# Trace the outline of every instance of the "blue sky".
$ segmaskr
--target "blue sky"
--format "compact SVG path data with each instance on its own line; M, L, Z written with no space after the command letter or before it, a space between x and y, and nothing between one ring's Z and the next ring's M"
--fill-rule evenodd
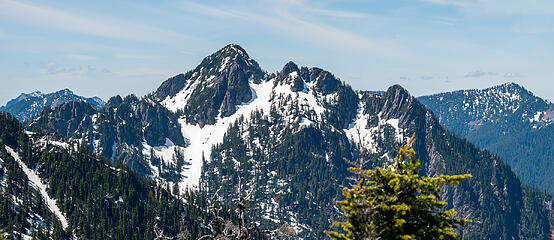
M481 88L512 81L522 85L541 97L554 101L554 1L521 0L352 0L348 1L318 0L248 1L242 0L220 1L30 1L0 0L0 105L23 92L41 91L46 93L68 87L84 97L96 95L106 100L111 96L134 93L140 96L153 91L167 78L195 67L204 57L230 43L240 44L268 72L278 71L289 59L302 66L317 66L327 69L356 89L371 90L383 90L397 83L407 88L414 96L460 89Z

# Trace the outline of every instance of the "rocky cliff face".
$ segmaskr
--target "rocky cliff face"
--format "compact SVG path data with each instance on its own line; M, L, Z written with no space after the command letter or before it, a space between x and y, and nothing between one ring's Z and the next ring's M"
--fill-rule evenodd
M37 118L34 119L30 125L31 128L39 128L46 131L52 132L56 132L66 137L78 139L86 137L86 134L92 131L93 118L97 112L97 110L92 104L81 101L71 101L60 105L54 109L48 106L44 108Z

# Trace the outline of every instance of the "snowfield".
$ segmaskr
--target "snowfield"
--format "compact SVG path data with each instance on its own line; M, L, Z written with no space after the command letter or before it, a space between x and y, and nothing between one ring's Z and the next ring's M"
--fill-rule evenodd
M257 109L261 109L265 114L269 113L271 104L270 97L274 83L270 80L256 84L251 81L250 84L253 98L248 102L238 106L236 113L228 117L221 118L221 117L216 118L216 123L213 125L206 125L202 128L198 125L188 124L182 117L179 121L182 127L182 133L185 138L189 140L190 145L184 149L184 153L190 164L187 169L183 170L182 174L185 178L180 185L181 190L188 188L194 188L198 187L203 161L202 163L203 156L208 162L210 158L212 146L223 141L223 137L229 126L237 120L241 115L248 119L252 112Z

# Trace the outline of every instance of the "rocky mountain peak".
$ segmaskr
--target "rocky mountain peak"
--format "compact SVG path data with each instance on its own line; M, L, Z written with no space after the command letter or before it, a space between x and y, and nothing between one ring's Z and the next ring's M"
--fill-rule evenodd
M314 67L309 70L310 74L310 81L314 81L316 82L315 86L317 91L323 94L324 95L330 94L336 91L341 84L340 80L339 80L331 73L320 68Z
M386 119L393 118L401 118L406 112L410 107L413 101L413 98L408 91L401 86L397 84L388 88L384 95L384 105L381 111L382 116Z
M244 81L251 79L257 83L263 78L265 74L259 66L257 62L251 58L241 46L234 44L229 44L223 48L204 58L201 62L195 69L191 70L184 74L179 74L164 81L156 91L155 96L160 101L164 101L167 97L172 98L187 88L190 92L200 83L205 86L208 85L218 85L221 81L223 76L231 72L244 71Z
M265 76L265 72L261 69L256 61L249 57L246 51L238 45L230 44L203 59L201 63L194 69L184 74L180 74L167 80L161 84L155 94L156 98L165 106L172 111L182 111L188 122L198 124L202 126L215 123L215 118L218 116L224 117L229 116L236 111L236 106L240 104L248 101L253 97L249 82L260 83Z
M116 95L116 96L111 97L106 104L107 109L108 108L112 108L116 107L122 103L123 101L122 97L120 95Z
M298 66L293 62L292 61L288 61L290 62L286 63L282 70L279 74L279 76L282 76L283 78L287 76L291 73L296 72L300 71L299 70Z
M301 74L301 71L295 63L291 61L289 61L283 68L276 77L277 81L291 85L291 89L294 93L295 92L301 91L305 89L305 84L307 74ZM307 70L307 68L302 68L304 69Z
M244 71L251 77L256 80L258 80L262 78L264 74L256 61L251 58L243 48L238 45L230 44L207 57L198 65L194 71L199 73L199 75L208 78L211 76L217 76L223 73L230 71L232 65L236 65Z

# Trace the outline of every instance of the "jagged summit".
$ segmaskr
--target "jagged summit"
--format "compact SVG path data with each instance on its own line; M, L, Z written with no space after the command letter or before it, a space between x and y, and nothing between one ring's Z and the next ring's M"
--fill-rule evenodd
M168 97L173 97L186 86L192 84L196 81L202 81L210 84L215 77L220 76L231 71L236 71L239 67L248 77L252 77L253 80L257 82L264 77L264 73L261 69L256 61L249 57L246 51L241 46L234 44L229 44L223 48L204 58L196 68L184 74L179 74L164 81L154 94L161 101L165 100Z
M247 53L246 50L239 45L235 44L229 44L218 51L214 54L223 53L224 53L232 55L239 55L244 57L248 59L250 59L250 58Z
M260 84L263 78L266 82L274 79L276 83L289 85L290 91L295 92L308 91L308 87L320 95L328 95L336 92L343 83L328 71L315 67L309 69L305 67L300 67L293 62L288 62L277 75L269 75L261 69L258 63L248 56L247 52L238 45L230 44L203 59L196 68L184 74L177 75L163 82L155 93L155 97L171 111L176 112L185 117L187 122L203 126L207 124L215 124L217 118L222 118L230 116L236 112L238 106L252 100L256 97L251 84Z
M237 106L244 102L251 100L253 96L249 86L249 82L259 83L265 74L256 61L249 57L246 51L238 45L230 44L203 59L201 63L194 69L184 74L180 74L163 82L154 95L168 108L173 111L182 111L189 122L200 124L202 126L215 123L215 118L219 116L224 117L229 116L235 112Z
M279 73L278 78L283 78L287 76L289 74L294 72L299 71L299 69L297 65L294 62L290 61L289 62L285 64L283 68Z

